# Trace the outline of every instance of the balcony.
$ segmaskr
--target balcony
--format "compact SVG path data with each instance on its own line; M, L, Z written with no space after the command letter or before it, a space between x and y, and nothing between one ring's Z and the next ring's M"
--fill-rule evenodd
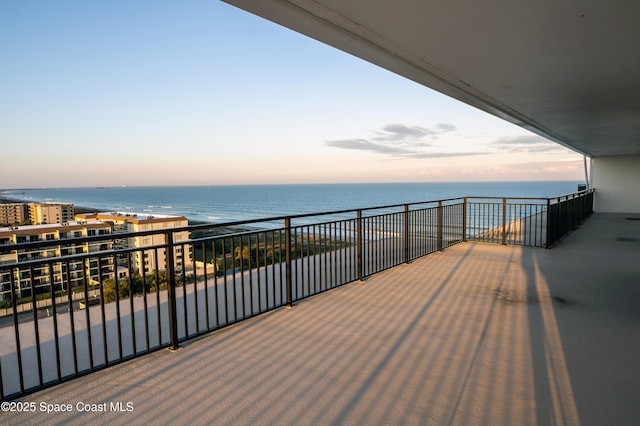
M308 289L295 285L290 292L297 301L292 309L277 309L266 315L252 316L249 307L265 306L256 292L251 299L247 274L226 276L227 282L209 288L209 302L229 289L227 311L217 311L202 300L194 305L194 294L202 295L207 287L181 286L176 291L179 351L156 353L29 396L25 401L85 402L122 401L134 403L134 412L100 414L100 421L130 422L208 420L224 423L326 423L462 424L475 423L516 424L557 423L630 424L640 415L635 403L640 382L636 362L640 353L638 336L637 287L640 230L637 223L619 215L595 215L552 250L515 245L459 243L389 270L381 263L382 272L312 297L302 297ZM151 303L158 293L150 293L151 297L129 298L102 306L120 307L122 315L107 322L108 338L117 341L104 352L110 361L126 358L132 342L136 342L137 356L154 344L154 329L163 336L158 340L170 343L171 329L155 326L156 311ZM58 367L67 372L76 362L77 376L93 361L98 369L104 348L94 351L92 360L82 355L75 359L67 344ZM61 422L79 418L73 413L42 414L14 413L8 420ZM76 326L91 316L93 348L100 348L102 324L93 322L93 308L99 317L101 305L75 314ZM38 368L25 370L24 385L38 383ZM56 375L56 361L44 366L45 379ZM208 327L221 330L206 339L189 339L205 332ZM74 340L78 348L87 346L86 329ZM4 354L2 367L7 389L9 357ZM23 362L38 358L25 344ZM160 401L174 401L167 410L156 410ZM129 305L136 313L135 325L126 316ZM392 244L378 253L397 253ZM227 313L233 328L222 328ZM244 306L247 319L238 323ZM305 277L298 269L293 277ZM162 319L170 312L161 309ZM287 291L279 293L286 300Z

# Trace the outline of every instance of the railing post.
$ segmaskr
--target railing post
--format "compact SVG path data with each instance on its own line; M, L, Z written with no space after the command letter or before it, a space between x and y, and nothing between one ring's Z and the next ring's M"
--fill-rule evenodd
M467 197L463 197L462 218L462 240L463 242L467 242L466 231L467 209Z
M176 285L175 272L174 253L173 232L170 231L165 234L167 243L167 251L166 255L168 283L168 312L169 326L170 350L176 350L179 348L178 341L177 309L176 304Z
M362 281L364 277L363 276L363 238L362 231L363 233L362 220L362 210L358 209L357 212L356 233L357 245L356 249L357 251L357 272L358 280Z
M546 237L545 248L548 249L550 248L551 240L550 242L551 236L551 217L550 204L551 200L547 197L547 207L546 228Z
M286 273L286 287L287 307L293 307L292 292L292 258L291 235L291 218L285 218L285 251Z
M502 245L506 245L506 208L507 204L506 202L506 198L503 198L502 201Z
M437 216L437 249L442 251L443 247L443 208L442 201L438 201Z
M410 231L409 222L409 205L405 203L404 208L404 263L409 263L410 260L409 255L410 254L409 247L410 238L409 237L409 229Z
M20 290L16 288L16 275L19 283L20 281L20 268L10 268L10 279L11 299L13 319L14 331L16 346L16 352L18 367L18 373L20 388L20 393L23 394L25 390L24 381L24 376L19 327L19 322L17 308L17 299L21 298ZM62 266L61 271L62 273Z

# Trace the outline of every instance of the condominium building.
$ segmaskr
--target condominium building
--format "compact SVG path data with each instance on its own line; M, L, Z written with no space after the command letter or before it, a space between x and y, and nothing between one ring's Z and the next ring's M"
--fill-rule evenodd
M28 203L29 215L29 219L33 225L45 224L62 223L73 221L74 215L74 206L70 203Z
M76 215L76 220L96 220L113 223L113 233L145 232L181 228L188 226L188 219L182 216L160 215L153 215L137 213L109 212L85 214ZM167 261L165 248L155 248L146 250L135 251L132 257L134 272L148 274L155 270L165 270ZM137 248L152 247L158 245L166 244L165 233L137 236L114 240L114 248ZM179 242L186 241L191 237L189 231L173 232L174 252L174 266L177 271L181 271L183 267L188 266L188 262L192 260L191 246L182 246Z
M29 220L29 214L28 205L24 203L0 203L0 225L19 225L26 224Z
M19 226L0 228L0 264L8 264L42 260L80 254L87 254L110 251L114 247L111 240L88 242L74 242L74 238L112 234L111 224L98 221L83 221L81 222L66 222L62 224L54 224ZM80 260L40 263L14 269L14 283L20 297L29 296L32 284L37 294L84 285L85 276L89 284L96 284L102 279L113 278L114 262L112 257L106 256ZM43 241L60 240L58 244L13 250L6 252L1 250L3 245ZM0 301L10 297L11 285L11 273L3 270L0 274Z

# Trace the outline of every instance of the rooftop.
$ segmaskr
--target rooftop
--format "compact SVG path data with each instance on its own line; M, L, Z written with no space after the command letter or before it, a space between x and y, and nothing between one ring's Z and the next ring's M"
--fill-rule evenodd
M187 217L176 215L158 214L146 212L145 213L127 212L98 212L96 213L85 213L76 215L76 218L96 218L99 220L112 220L125 219L130 222L135 223L162 222L180 220L187 220Z
M635 424L640 415L640 312L636 307L640 294L640 221L625 215L595 214L553 249L462 243L418 260L300 302L291 309L280 309L184 344L177 352L163 350L25 397L22 401L36 403L36 412L2 413L3 424L70 423L148 424L153 423L246 424ZM79 413L82 404L105 404L108 412L117 401L131 412ZM72 404L71 412L46 414L41 404Z
M107 225L104 222L96 220L84 220L82 221L75 221L59 223L32 225L8 226L0 228L0 233L9 234L28 232L46 232L51 231L83 228L90 227L103 227Z

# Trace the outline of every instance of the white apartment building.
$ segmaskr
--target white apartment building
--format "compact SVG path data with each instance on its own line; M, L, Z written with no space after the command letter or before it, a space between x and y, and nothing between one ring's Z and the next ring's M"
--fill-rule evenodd
M103 213L82 214L76 215L76 220L96 220L113 223L113 233L144 232L180 228L188 226L188 219L183 216L178 216L137 213L111 212L101 212ZM156 270L165 270L167 261L165 248L158 248L139 251L135 252L132 259L135 272L148 274ZM165 233L150 235L146 235L114 240L114 249L121 248L140 248L166 244ZM189 231L173 232L173 240L176 245L174 249L174 265L176 271L181 271L192 259L191 246L180 246L180 242L187 241L190 237Z
M0 227L0 264L9 264L48 259L79 254L86 254L111 251L114 245L111 240L92 242L73 242L73 238L112 234L111 224L98 221L84 221L80 222L66 222L62 224L54 224ZM51 291L52 277L54 291L83 285L85 276L89 284L95 284L101 279L113 278L114 264L112 256L104 256L98 261L98 257L67 262L58 262L14 269L14 282L20 296L31 295L32 284L38 294ZM2 252L2 245L52 240L60 240L60 244L44 247L36 246L32 248ZM7 271L0 271L0 301L10 298L11 284L11 273Z

